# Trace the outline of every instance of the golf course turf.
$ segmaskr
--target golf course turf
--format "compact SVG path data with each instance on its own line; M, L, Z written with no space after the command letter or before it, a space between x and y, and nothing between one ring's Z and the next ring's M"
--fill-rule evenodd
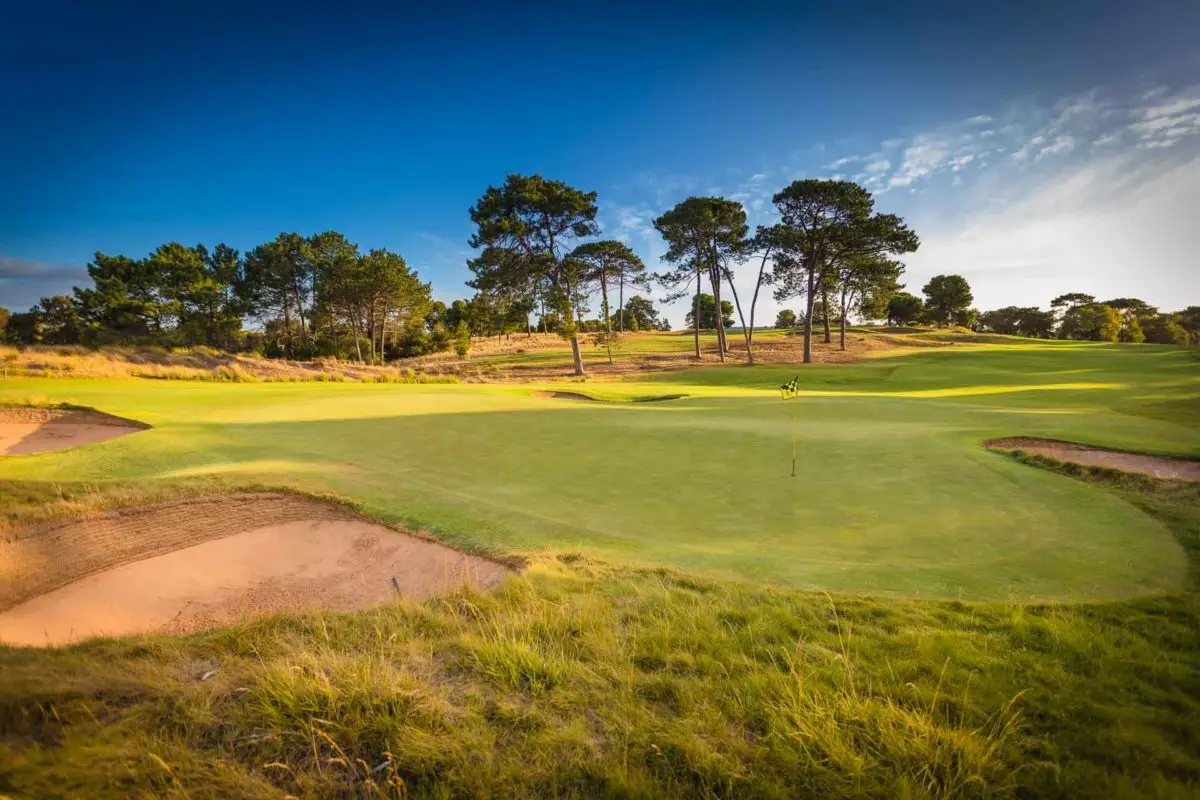
M55 482L144 481L204 476L332 493L387 522L406 524L483 555L520 555L546 548L576 550L615 562L671 566L708 575L844 592L1015 601L1106 599L1171 590L1184 578L1184 554L1165 527L1118 498L1062 477L1026 468L980 446L987 439L1020 434L1184 456L1200 450L1200 430L1190 423L1188 400L1198 390L1193 355L1173 349L1027 345L988 349L935 352L804 370L801 397L784 402L773 387L789 379L795 368L705 369L664 374L651 381L587 385L592 398L629 399L677 392L689 397L657 403L551 403L524 387L497 385L218 384L174 381L16 381L0 389L1 400L69 402L150 424L151 430L107 444L0 462L0 478ZM789 476L793 435L799 452L797 477Z
M51 514L239 489L295 490L340 499L373 518L427 533L470 552L523 559L527 569L495 590L360 612L271 618L183 638L145 636L38 652L0 647L0 790L19 795L130 795L652 796L1192 796L1200 785L1200 612L1196 598L1200 487L988 451L982 442L1005 437L1036 437L1187 458L1200 456L1200 360L1187 348L1004 341L986 345L941 347L837 365L700 368L651 374L638 381L532 385L234 384L174 381L25 379L0 383L0 405L71 403L150 425L140 433L70 450L0 459L5 524L15 528ZM533 394L557 390L609 401L684 394L663 402L558 402ZM784 402L775 388L800 372L800 397ZM793 436L799 451L796 478L789 476Z

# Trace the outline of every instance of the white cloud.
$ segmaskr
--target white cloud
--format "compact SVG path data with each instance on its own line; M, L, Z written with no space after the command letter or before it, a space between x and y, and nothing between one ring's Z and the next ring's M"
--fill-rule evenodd
M972 214L959 229L922 233L922 248L908 260L908 285L919 287L931 276L945 272L962 273L972 285L979 307L992 308L1012 304L1046 306L1052 297L1070 291L1084 291L1099 296L1136 296L1168 309L1200 301L1200 271L1196 271L1189 232L1191 210L1200 204L1200 154L1182 162L1148 164L1130 151L1087 162L1045 181L1018 202ZM914 215L915 228L923 231L919 215Z
M917 180L945 168L952 160L952 151L949 142L939 134L917 136L904 152L904 159L896 173L892 175L887 187L892 188L908 186Z
M1075 144L1074 138L1068 135L1056 137L1055 141L1048 146L1041 149L1036 156L1036 160L1040 160L1044 157L1068 152L1074 148Z
M891 162L886 159L880 159L867 164L864 168L864 172L869 173L877 173L886 172L891 166Z
M988 115L978 115L967 119L968 124L985 124L990 122L994 119Z

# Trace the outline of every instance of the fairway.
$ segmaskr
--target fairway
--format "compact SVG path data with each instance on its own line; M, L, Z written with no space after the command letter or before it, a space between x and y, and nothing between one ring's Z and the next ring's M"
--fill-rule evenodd
M574 550L618 563L665 565L709 576L842 592L1020 602L1119 598L1173 590L1185 579L1184 553L1164 525L1110 492L986 451L980 442L993 437L1035 436L1183 456L1200 455L1198 361L1188 349L1066 343L944 347L850 364L803 368L800 398L784 403L774 388L795 374L795 367L703 369L666 373L639 382L527 385L226 384L174 381L82 381L28 378L0 383L0 403L72 403L146 423L151 430L73 450L0 459L0 479L59 482L215 480L223 484L287 487L338 495L384 521L403 523L475 552L508 557ZM687 397L658 403L587 403L533 396L539 390L581 391L613 402L669 393ZM799 444L797 477L789 477L793 435Z

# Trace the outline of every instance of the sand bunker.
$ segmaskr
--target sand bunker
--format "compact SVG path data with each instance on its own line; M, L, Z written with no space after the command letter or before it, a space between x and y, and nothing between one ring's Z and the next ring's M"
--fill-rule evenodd
M229 624L241 617L318 608L343 611L375 606L397 597L421 599L451 591L465 584L491 589L512 571L504 565L369 522L345 508L286 495L237 495L185 502L71 522L19 533L12 541L0 543L0 609L0 642L16 645L60 645L96 636L151 632L182 633Z
M149 428L146 424L89 410L9 407L0 407L0 455L17 455L59 450L99 442Z
M984 442L985 448L1003 450L1019 450L1051 458L1058 461L1142 474L1157 478L1192 481L1200 481L1200 461L1130 453L1086 446L1057 440L1026 437L992 439Z
M597 402L597 399L584 394L572 392L554 391L537 391L533 393L534 397L546 399L555 399L581 401Z
M558 391L534 391L533 396L538 398L596 402L621 402L619 401L604 401L582 393ZM664 395L657 395L641 396L630 398L629 402L639 403L648 402L656 402L680 399L687 397L687 394L666 394Z

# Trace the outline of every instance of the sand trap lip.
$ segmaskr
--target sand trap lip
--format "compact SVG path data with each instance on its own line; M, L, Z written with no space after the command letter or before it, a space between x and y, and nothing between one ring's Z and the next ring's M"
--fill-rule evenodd
M533 392L533 396L538 398L594 402L622 402L602 400L582 393L561 391L547 391L543 390ZM643 396L631 398L628 402L658 402L686 398L687 394L666 394L662 395Z
M1043 456L1059 461L1081 465L1101 467L1126 472L1146 475L1157 478L1200 482L1200 461L1132 453L1089 446L1057 440L1032 437L1011 437L988 440L983 443L988 449L1009 451L1018 450Z
M510 567L368 521L349 509L291 495L231 495L112 513L24 531L0 545L0 609L0 642L15 645L61 645L96 636L154 632L183 633L226 625L246 616L317 609L345 611L376 606L397 597L420 599L448 592L467 584L488 590L512 573Z
M143 423L86 409L65 409L22 407L0 407L0 455L20 455L54 451L103 441L150 428Z

